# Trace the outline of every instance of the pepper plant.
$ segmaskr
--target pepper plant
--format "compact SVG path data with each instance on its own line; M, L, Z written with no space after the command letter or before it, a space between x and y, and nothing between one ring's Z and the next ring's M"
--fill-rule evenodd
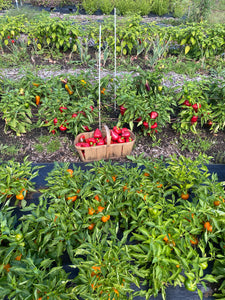
M26 194L30 192L34 192L35 191L33 179L38 175L38 171L39 167L32 167L31 163L26 156L22 163L16 162L12 160L5 162L0 165L0 180L1 178L0 187L0 200L3 206L8 206L13 203L19 204L17 203L21 201L21 205L24 206L26 205ZM10 201L14 199L14 202Z
M154 140L156 137L156 133L161 131L166 124L170 122L170 115L173 111L173 106L175 106L175 102L171 96L165 94L166 88L162 87L159 82L159 76L149 75L150 76L142 77L140 76L133 80L134 79L129 78L125 81L119 86L116 99L118 104L120 108L120 113L118 122L117 126L121 127L124 123L128 123L132 131L135 123L137 124L137 127L142 126L144 136L145 135L150 135Z
M20 89L10 90L8 89L2 96L0 102L0 109L2 113L2 119L5 120L5 127L4 129L6 133L9 127L11 129L19 136L24 133L31 130L33 126L32 125L32 113L31 108L32 102L30 93Z
M179 97L178 103L180 110L177 116L177 119L173 125L173 128L181 134L188 133L186 132L191 131L196 134L197 132L197 125L200 124L202 128L202 126L207 123L210 118L212 112L212 108L208 101L208 93L207 95L209 89L206 82L199 82L191 82L185 83L182 87L182 91L177 94L178 99Z

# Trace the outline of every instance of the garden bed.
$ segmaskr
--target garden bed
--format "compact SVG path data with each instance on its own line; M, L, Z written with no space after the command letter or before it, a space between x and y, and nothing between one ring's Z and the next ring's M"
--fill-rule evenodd
M225 135L223 70L224 62L222 25L215 26L214 31L206 24L195 24L162 29L169 19L154 19L160 26L145 26L153 20L148 18L127 18L128 23L118 16L117 75L114 79L114 68L112 16L66 16L58 13L29 16L24 28L24 19L10 17L5 24L0 23L3 36L1 44L0 108L0 197L1 201L0 222L1 279L0 294L3 299L53 300L102 299L158 299L219 299L225 295L224 286L225 243L224 228ZM81 132L98 129L100 120L111 129L115 126L128 127L135 135L135 145L129 157L86 164L82 163L74 145L75 137ZM101 118L99 117L98 52L99 24L102 24L101 95ZM173 25L182 20L173 20ZM210 45L209 52L205 45Z
M8 163L7 173L0 165L0 174L5 178L11 173L11 180L7 185L10 189L11 196L1 195L2 204L1 209L3 219L8 225L2 228L1 244L3 257L2 281L8 275L12 274L17 278L17 282L23 285L23 290L17 289L20 295L47 296L53 299L63 298L68 299L85 299L85 295L92 295L93 299L105 299L103 295L111 290L111 296L120 299L136 295L133 299L142 300L146 289L157 298L148 296L147 299L162 299L162 295L169 299L199 299L200 294L203 300L214 299L213 294L218 292L221 283L211 276L214 260L214 251L218 252L223 242L223 220L218 216L223 213L224 205L222 199L224 191L220 182L225 180L224 168L216 165L201 165L201 158L195 161L182 157L173 159L166 164L159 160L151 161L140 157L126 165L107 162L88 164L31 164L26 161L20 164ZM186 276L195 280L197 287L196 292L187 291L183 286ZM152 275L159 266L163 267L154 276L165 276L162 285L153 281L146 272L150 269ZM13 295L9 277L1 288L1 295ZM7 208L17 197L11 193L18 195L17 189L24 195L24 199L17 201L13 214ZM156 253L151 248L145 253L148 244L151 238L155 238L154 245L159 247ZM214 229L206 229L206 220L210 220ZM39 272L29 274L31 266L36 266ZM58 285L54 283L52 276L58 276ZM114 275L114 267L118 273L119 282ZM221 204L215 208L215 201L219 200ZM183 171L179 174L175 171L177 167ZM145 275L149 286L142 280ZM12 250L6 255L8 245ZM206 192L208 196L203 195L202 186ZM157 263L158 250L161 258ZM24 276L29 279L29 283L23 280ZM149 222L144 221L147 213ZM211 189L217 190L211 196ZM170 269L174 269L171 278ZM179 210L179 217L174 218ZM148 260L150 253L153 257ZM11 197L10 201L3 201ZM192 217L190 210L194 212ZM210 200L205 202L206 197Z

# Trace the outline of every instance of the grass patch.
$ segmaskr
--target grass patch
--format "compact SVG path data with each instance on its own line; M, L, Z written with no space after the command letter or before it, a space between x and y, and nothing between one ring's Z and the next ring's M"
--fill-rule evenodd
M42 152L53 153L59 150L61 146L61 143L58 137L53 137L45 135L38 137L39 144L38 142L34 147L37 152Z
M0 151L2 155L17 155L20 150L22 150L20 149L22 148L17 145L8 145L0 144Z

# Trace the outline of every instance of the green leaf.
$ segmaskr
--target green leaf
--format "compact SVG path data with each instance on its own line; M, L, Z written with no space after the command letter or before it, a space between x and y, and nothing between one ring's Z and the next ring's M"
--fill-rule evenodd
M133 121L130 121L129 124L130 130L133 131L134 124Z
M198 290L198 294L201 300L203 299L203 293L199 288Z
M213 282L217 282L216 278L212 275L210 274L205 274L207 275L203 278L201 279L205 279L204 280L212 283Z
M190 42L193 44L191 45L195 45L196 41L192 36L190 39Z
M188 44L185 48L185 56L190 50L190 46Z
M187 39L186 41L186 39L182 39L181 43L179 44L182 45L186 44Z
M61 47L62 46L64 42L64 39L59 39L59 43Z
M73 51L76 52L77 50L77 45L75 43L73 46Z

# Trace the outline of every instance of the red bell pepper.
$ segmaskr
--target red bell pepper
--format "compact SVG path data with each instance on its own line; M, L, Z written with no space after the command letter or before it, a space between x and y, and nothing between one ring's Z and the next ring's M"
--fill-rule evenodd
M102 132L97 128L94 132L94 136L93 134L94 138L101 138L102 136Z
M130 137L128 137L124 139L126 140L124 141L128 142L132 142L134 140Z
M158 113L155 111L153 111L149 114L151 119L156 119L158 117Z
M83 127L85 131L90 131L89 127L86 125L85 126L81 126Z
M90 147L88 143L84 142L80 142L82 143L77 143L76 146L79 147Z
M120 107L120 112L122 116L123 116L125 112L127 109L128 108L125 108L122 104Z
M61 106L59 109L61 113L66 110L67 110L67 107L65 107Z
M120 143L125 143L125 138L120 136L119 135L117 142Z
M86 139L86 141L89 145L90 146L96 146L96 139L94 138L90 138Z
M85 142L85 135L80 136L80 140L79 138L80 142Z
M185 100L183 104L183 105L187 106L191 106L191 103L187 100Z
M78 115L79 113L86 117L86 113L82 111L78 111Z
M136 120L136 122L140 122L142 119L142 117L138 117Z
M197 122L198 118L198 116L193 116L191 119L191 124L193 124Z
M155 122L152 126L151 124L151 129L153 129L157 128L158 124L157 126L157 122Z
M62 131L66 131L67 129L67 127L63 125L62 125L58 128Z
M117 141L119 137L119 134L114 131L115 130L111 130L111 136L113 141Z
M149 127L149 125L147 121L145 121L144 120L143 125L147 130Z
M122 133L122 137L129 138L130 136L130 131L123 131Z
M120 128L116 126L114 126L113 129L113 131L120 135L122 131L121 128Z
M105 143L103 139L99 139L96 144L97 146L101 146L106 144Z
M124 127L124 128L121 129L122 133L126 131L129 131L129 129Z
M201 108L201 104L198 104L196 103L192 105L193 108L196 113L197 113L199 108Z

